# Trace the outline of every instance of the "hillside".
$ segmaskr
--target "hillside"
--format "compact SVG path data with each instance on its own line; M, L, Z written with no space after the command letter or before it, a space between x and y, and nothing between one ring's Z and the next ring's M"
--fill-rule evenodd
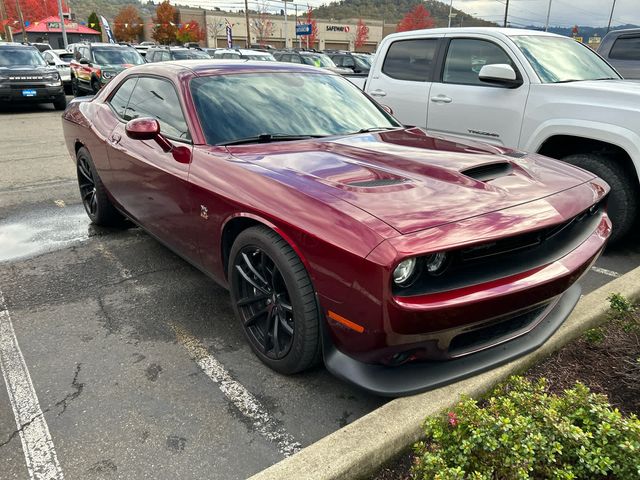
M104 15L106 18L111 19L117 14L120 9L127 5L133 5L144 13L146 8L137 0L67 0L72 12L76 14L76 18L80 21L86 21L91 12L95 11L99 15ZM152 6L149 12L155 11L155 6Z
M337 2L326 4L314 9L314 17L319 18L324 18L337 20L355 18L366 18L382 20L389 23L397 23L406 13L419 4L423 3L434 19L436 27L444 27L448 26L449 4L434 0L342 0ZM461 22L465 26L495 26L495 24L472 16L454 8L452 12L456 15L452 18L452 26L459 26Z

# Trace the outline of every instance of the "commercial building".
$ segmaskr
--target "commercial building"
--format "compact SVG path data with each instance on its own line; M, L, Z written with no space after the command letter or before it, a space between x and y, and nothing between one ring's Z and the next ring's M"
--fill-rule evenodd
M385 26L382 21L362 19L368 29L368 37L363 46L355 47L358 19L336 20L316 19L317 29L316 41L315 45L307 45L307 36L296 36L296 23L307 23L306 19L300 15L296 21L295 12L289 12L286 23L284 15L261 15L254 13L250 14L250 41L251 45L265 44L271 45L276 48L310 47L322 50L329 49L356 50L366 52L373 52L383 37L383 30ZM194 20L206 27L206 38L203 45L210 47L227 47L226 22L228 21L232 28L232 35L234 47L245 47L247 34L246 22L244 14L189 8L179 8L180 22L187 23ZM288 36L288 42L285 46L285 40Z
M55 49L60 48L64 48L60 20L59 16L52 16L39 21L30 23L25 29L26 37L25 41L40 43L49 43ZM101 40L101 34L97 31L80 24L75 21L65 19L65 27L68 43L74 43L84 41L96 42ZM23 41L22 29L13 28L13 36L15 41Z

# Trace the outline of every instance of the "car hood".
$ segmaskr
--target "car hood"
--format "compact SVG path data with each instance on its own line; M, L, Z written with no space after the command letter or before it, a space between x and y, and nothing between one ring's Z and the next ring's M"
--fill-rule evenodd
M19 76L19 77L26 76L40 76L56 72L56 68L51 66L42 66L27 65L21 66L0 67L0 75L6 75L10 77Z
M409 233L504 209L543 198L584 183L594 178L592 174L560 162L534 154L530 155L481 143L468 142L462 143L452 138L428 136L422 129L414 128L376 133L291 142L229 147L229 152L237 158L255 164L286 177L288 182L302 190L311 182L324 188L333 196L351 204L376 217L403 234Z

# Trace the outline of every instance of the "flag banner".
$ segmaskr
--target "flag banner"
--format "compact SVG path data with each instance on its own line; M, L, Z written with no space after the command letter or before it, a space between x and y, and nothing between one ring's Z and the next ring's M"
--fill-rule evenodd
M232 27L228 20L226 19L225 18L226 26L227 47L232 49L233 45L232 28Z
M108 22L106 18L104 16L100 16L101 22L103 26L105 32L109 41L109 43L116 43L112 32Z

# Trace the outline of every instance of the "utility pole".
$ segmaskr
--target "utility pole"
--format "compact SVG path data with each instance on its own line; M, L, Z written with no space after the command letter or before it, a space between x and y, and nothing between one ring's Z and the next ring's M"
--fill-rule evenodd
M64 49L66 49L68 45L68 41L66 32L66 28L63 13L61 0L57 0L58 6L58 10L60 21L62 35L64 47Z
M245 12L246 32L246 36L247 34L246 41L246 48L250 48L251 44L250 30L249 17L248 4L248 0L245 0Z
M16 0L16 7L18 12L19 18L19 22L20 20L22 30L23 42L27 42L28 40L25 27L24 22L22 11L20 7L19 0Z
M548 31L550 16L552 1L553 0L549 0L547 15L545 25L545 32Z
M450 0L450 6L448 20L448 28L452 27L451 26L452 10L452 6L453 0Z
M504 27L507 27L508 12L509 6L509 0L506 0L505 8L504 21Z
M611 24L615 7L616 3L616 0L613 0L613 2L610 16L607 28L607 34L610 30Z
M287 8L287 2L292 0L283 0L284 6L284 22L285 36L284 34L285 40L285 49L288 48L289 33L288 29Z

